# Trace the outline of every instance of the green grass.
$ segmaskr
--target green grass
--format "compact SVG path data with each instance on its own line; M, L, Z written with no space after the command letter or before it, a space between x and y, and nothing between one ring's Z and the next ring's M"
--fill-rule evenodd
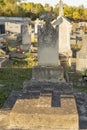
M30 68L1 68L0 71L0 108L6 100L7 98L10 94L12 90L21 90L23 87L23 82L26 80L30 80L32 76L32 69ZM76 72L72 73L71 78L72 76L72 80L73 86L74 88L79 90L79 91L87 93L87 82L86 84L84 83L86 85L81 84L83 85L81 86L76 85L80 82L79 79L81 79L81 74L79 73L74 73ZM70 70L71 72L73 71L69 68L67 69L64 70L69 72ZM2 86L3 85L5 86Z
M5 101L8 97L12 90L19 90L23 88L23 82L26 80L30 80L32 75L32 69L31 69L33 65L34 67L35 63L32 59L33 59L33 56L29 53L25 53L26 59L17 59L19 58L14 59L14 60L9 66L8 64L8 68L0 68L0 107L2 106ZM9 46L9 50L12 51L16 50L15 45L11 43L14 46ZM2 86L3 85L5 86Z
M77 73L74 69L73 71L70 67L66 67L64 68L64 72L65 76L64 74L65 80L67 77L66 76L66 72L71 72L71 74L69 74L69 78L70 80L73 84L73 88L79 90L81 92L85 92L87 95L87 82L82 80L82 77L83 73Z
M73 87L81 92L83 92L87 94L87 85L81 87L75 86Z
M0 86L0 107L1 107L13 89L14 90L21 90L23 87L23 82L26 80L30 80L31 79L32 69L30 68L1 68L0 71L0 84L2 84L5 86Z

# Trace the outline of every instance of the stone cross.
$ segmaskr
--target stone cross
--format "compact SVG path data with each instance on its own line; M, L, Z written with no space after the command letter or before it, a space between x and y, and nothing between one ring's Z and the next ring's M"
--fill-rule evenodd
M63 16L64 15L63 10L63 4L62 0L60 0L59 3L59 16Z

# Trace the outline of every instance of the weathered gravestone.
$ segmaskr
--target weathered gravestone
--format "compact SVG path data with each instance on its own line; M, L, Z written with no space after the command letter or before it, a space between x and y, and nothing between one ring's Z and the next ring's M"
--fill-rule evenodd
M61 22L62 22L61 17L58 22L58 25L55 29L51 24L50 22L51 18L51 17L48 12L44 17L45 21L46 21L45 25L41 28L41 27L39 28L38 37L38 66L35 66L33 69L32 78L37 80L44 81L44 80L47 81L52 81L56 82L61 81L59 82L64 81L63 74L63 68L59 66L58 62L59 62L58 44L58 27Z
M29 32L28 27L29 26L27 20L22 26L22 30L21 28L22 34L22 42L21 49L25 51L29 51L29 50L31 43L31 37Z
M77 53L76 65L76 69L77 71L81 71L85 69L87 69L87 35L86 34L82 36L84 37L81 39L83 39L82 42L83 43L82 46L81 50L78 52Z
M52 66L50 65L58 66L58 62L59 58L58 53L58 43L57 45L58 37L58 33L57 29L53 28L53 27L50 22L50 18L46 18L46 22L44 26L42 27L44 28L39 28L38 45L38 61L39 65L44 66ZM47 17L49 17L48 15ZM62 22L61 20L60 22Z

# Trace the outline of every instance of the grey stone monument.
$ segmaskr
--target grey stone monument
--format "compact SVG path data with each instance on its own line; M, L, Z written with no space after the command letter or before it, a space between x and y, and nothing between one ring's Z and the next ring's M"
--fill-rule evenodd
M27 20L22 26L22 30L21 28L22 34L22 42L21 49L25 51L28 51L30 47L31 41L31 35L29 34L28 25L29 27Z
M39 28L39 32L38 45L38 59L39 65L43 66L58 65L58 59L59 61L58 57L59 59L58 54L58 43L57 45L58 37L58 33L57 29L54 29L51 24L49 20L49 19L50 18L46 19L46 23L45 24L43 27L44 28Z
M50 22L51 18L51 17L48 12L44 17L45 21L46 21L43 27L39 27L38 36L38 66L35 66L33 69L33 79L39 80L41 81L45 80L46 81L53 81L55 82L64 81L63 74L63 68L59 66L58 62L59 60L58 45L58 27L61 22L62 22L61 18L59 19L59 23L57 27L55 29L51 24Z
M78 52L77 52L76 65L76 69L77 71L81 71L85 69L87 69L87 34L85 34L84 36L83 34L82 40L83 38L82 43L82 47L80 51Z

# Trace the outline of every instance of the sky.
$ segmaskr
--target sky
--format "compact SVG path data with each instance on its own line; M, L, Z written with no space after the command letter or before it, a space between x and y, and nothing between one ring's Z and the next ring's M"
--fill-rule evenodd
M84 5L84 7L87 7L87 0L61 0L66 4L71 6L75 6ZM54 7L58 2L59 4L59 0L23 0L27 2L41 3L43 6L46 2L47 3L52 6Z

